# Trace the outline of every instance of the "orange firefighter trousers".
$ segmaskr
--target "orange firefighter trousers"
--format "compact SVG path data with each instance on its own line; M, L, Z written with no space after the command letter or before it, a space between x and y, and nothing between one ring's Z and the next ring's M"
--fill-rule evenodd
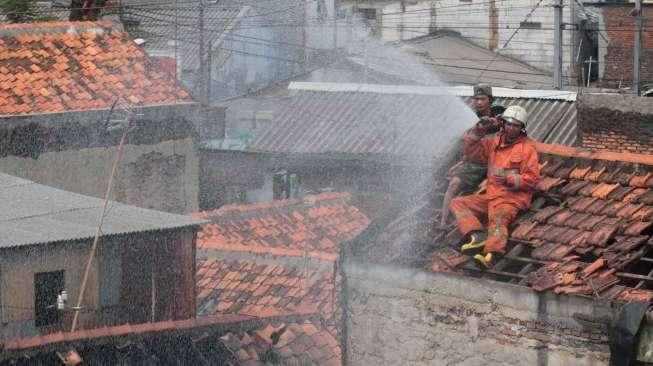
M488 236L484 248L485 253L493 252L504 253L507 244L508 234L508 228L510 224L517 216L519 209L516 205L501 198L497 198L489 200L485 194L477 194L479 195L461 196L453 199L451 206L451 210L457 221L459 231L464 235L466 235L473 231L480 231L484 229L482 222L487 218L487 232Z

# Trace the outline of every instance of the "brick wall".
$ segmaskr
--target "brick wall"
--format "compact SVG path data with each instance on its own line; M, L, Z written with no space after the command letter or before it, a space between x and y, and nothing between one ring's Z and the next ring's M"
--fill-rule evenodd
M607 5L602 8L603 17L609 42L605 59L605 71L602 85L606 87L625 87L631 85L633 73L634 17L630 14L633 9L633 4ZM641 80L643 84L653 82L653 28L647 27L645 21L642 33L642 45ZM653 7L643 7L643 18L653 19Z
M347 341L345 350L348 363L352 365L434 365L606 365L610 362L606 322L610 310L606 306L585 298L536 293L528 288L480 279L429 273L418 270L400 269L351 262L345 265L345 275L348 316L346 325Z
M645 154L653 154L653 102L652 98L646 98L623 95L581 95L578 101L578 122L579 138L583 147L593 150L604 150Z

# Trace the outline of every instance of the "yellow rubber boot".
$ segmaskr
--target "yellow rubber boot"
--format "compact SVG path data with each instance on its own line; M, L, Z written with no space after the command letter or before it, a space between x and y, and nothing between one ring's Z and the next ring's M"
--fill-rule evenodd
M486 254L478 254L474 255L473 259L478 263L482 265L484 268L489 269L494 265L494 257L493 253L488 253Z
M470 234L470 240L462 245L460 248L462 254L470 254L478 253L482 250L485 245L487 234L479 232L474 233Z

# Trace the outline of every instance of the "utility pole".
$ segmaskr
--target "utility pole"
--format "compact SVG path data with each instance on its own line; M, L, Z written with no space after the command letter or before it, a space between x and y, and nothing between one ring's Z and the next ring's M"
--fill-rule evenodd
M633 71L633 90L636 95L641 96L640 74L641 62L641 41L642 19L642 4L641 0L636 0L635 5L635 23L634 46Z
M201 105L207 105L207 100L206 93L207 93L205 81L206 76L205 57L205 51L204 28L204 0L200 0L198 10L198 18L199 40L199 48L198 52L199 66L199 76L198 81L199 93L199 97Z
M563 86L562 77L562 15L563 5L562 0L556 0L553 6L554 8L554 89L562 89Z

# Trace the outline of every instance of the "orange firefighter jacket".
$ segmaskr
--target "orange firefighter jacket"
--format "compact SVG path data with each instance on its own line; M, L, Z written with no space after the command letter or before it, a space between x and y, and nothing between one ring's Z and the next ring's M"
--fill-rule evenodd
M489 200L501 198L503 202L513 204L520 209L527 209L530 205L532 197L532 192L540 177L538 155L533 141L524 135L509 144L505 144L505 135L502 133L493 137L481 138L474 129L464 134L464 153L470 161L488 164L486 193ZM505 176L505 184L497 180L497 176Z

